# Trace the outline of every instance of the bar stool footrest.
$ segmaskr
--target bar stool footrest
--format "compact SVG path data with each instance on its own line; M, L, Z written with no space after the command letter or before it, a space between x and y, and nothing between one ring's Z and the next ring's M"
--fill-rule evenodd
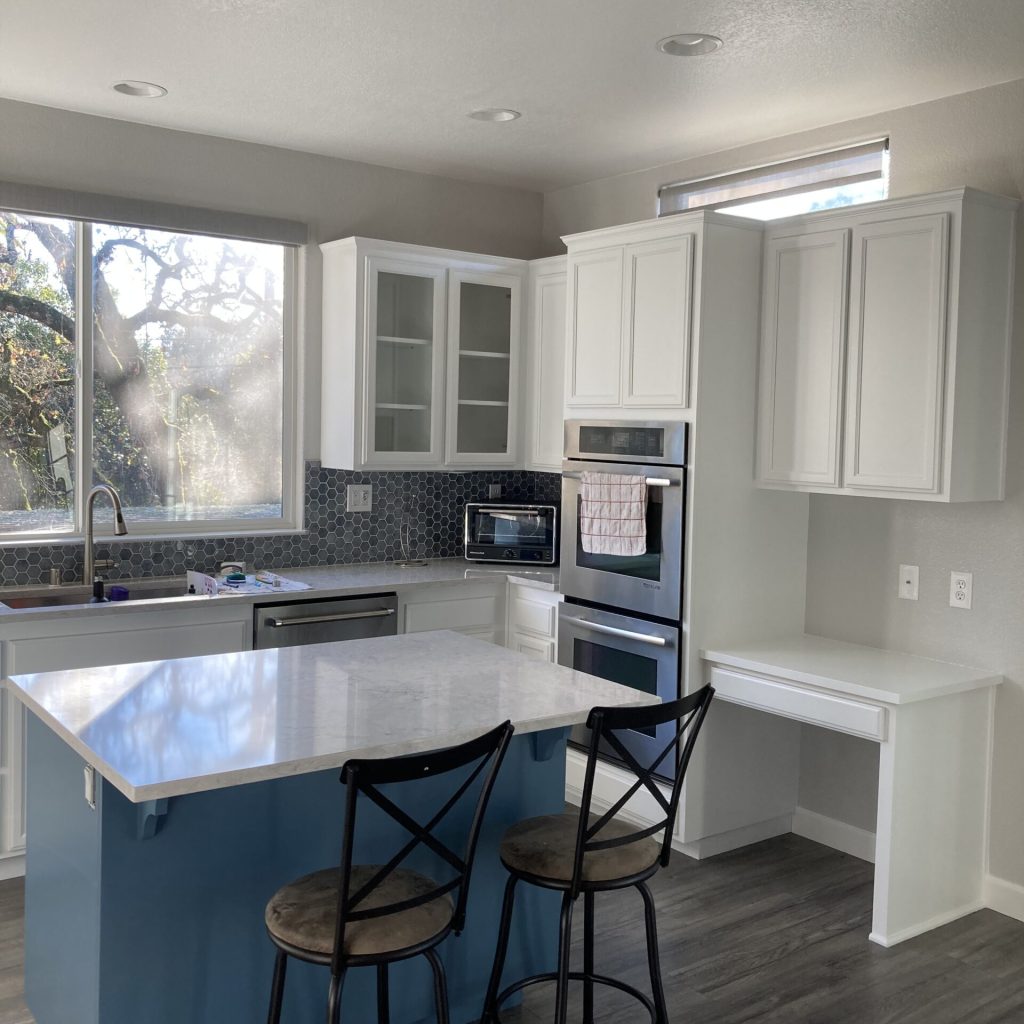
M638 989L618 979L598 974L589 975L580 971L569 971L568 980L572 982L584 982L589 981L595 984L613 988L631 996L642 1004L650 1015L652 1024L657 1024L658 1018L653 1001ZM485 1014L481 1021L488 1021L488 1024L501 1024L499 1012L503 1003L512 995L530 986L546 982L558 982L558 971L530 976L521 980L503 990L496 999L494 1008L489 1017Z

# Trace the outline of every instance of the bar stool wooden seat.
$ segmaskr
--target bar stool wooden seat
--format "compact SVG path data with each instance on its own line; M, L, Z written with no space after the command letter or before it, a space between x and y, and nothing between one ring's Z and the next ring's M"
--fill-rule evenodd
M683 780L695 743L714 693L710 685L689 696L653 707L630 709L593 708L588 718L591 737L580 812L537 817L515 824L505 834L499 851L509 876L505 891L497 949L480 1024L500 1024L499 1008L513 993L542 982L556 982L555 1023L566 1024L569 982L583 983L583 1024L593 1022L595 985L607 986L631 995L646 1008L654 1024L669 1024L661 975L654 901L646 881L670 861L672 836ZM635 887L643 898L652 996L618 979L594 972L595 893ZM521 882L563 892L557 970L525 978L498 992L509 942L516 887ZM599 815L590 811L599 746L606 743L637 779L609 811ZM648 729L675 720L678 729L668 747L649 765L641 765L616 734L626 730ZM663 812L656 822L642 828L614 817L641 788L650 793ZM582 893L584 900L584 970L570 971L571 923L575 902ZM654 774L673 751L679 755L667 797L654 781Z
M387 1024L389 1017L388 964L423 954L433 970L436 1014L439 1024L448 1024L448 1000L444 966L434 950L448 935L460 933L464 926L470 879L479 833L490 796L514 729L508 721L491 732L459 746L421 755L375 760L349 760L344 766L339 780L346 786L344 833L340 865L308 874L281 887L266 905L265 920L268 935L277 948L268 1019L269 1024L280 1024L288 957L330 967L327 1007L327 1024L339 1023L344 978L351 967L376 966L378 1022ZM411 836L385 864L353 865L357 806L363 798L374 804ZM394 783L410 784L455 772L473 766L455 788L452 796L423 824L395 804L377 788ZM479 779L479 794L459 852L440 840L433 832ZM433 853L448 876L443 882L400 866L421 845Z

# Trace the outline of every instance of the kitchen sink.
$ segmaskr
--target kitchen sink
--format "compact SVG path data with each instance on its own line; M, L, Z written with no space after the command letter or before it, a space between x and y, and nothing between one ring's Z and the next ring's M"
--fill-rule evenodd
M0 604L10 609L29 609L90 604L93 587L80 584L53 586L36 586L0 591ZM184 576L153 579L109 581L104 583L107 591L113 586L123 586L129 590L128 603L181 597L186 596L186 582ZM122 602L109 602L115 606Z

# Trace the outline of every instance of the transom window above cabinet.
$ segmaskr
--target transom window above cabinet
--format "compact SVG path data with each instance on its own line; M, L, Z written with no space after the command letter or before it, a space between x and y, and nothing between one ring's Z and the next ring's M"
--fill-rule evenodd
M333 468L504 468L516 463L521 336L521 304L527 264L523 261L356 238L349 238L321 245L324 261L322 411L322 463Z

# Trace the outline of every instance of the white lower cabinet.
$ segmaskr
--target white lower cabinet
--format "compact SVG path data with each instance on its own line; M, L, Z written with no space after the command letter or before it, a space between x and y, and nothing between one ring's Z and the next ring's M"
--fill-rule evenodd
M429 586L399 593L399 633L412 633L439 630L452 630L500 645L504 638L505 596L505 580L493 583L461 583L456 586Z
M558 605L562 598L560 594L510 582L508 586L506 631L506 646L521 653L555 663L557 658L557 629Z
M252 608L248 603L174 609L161 608L152 610L110 608L76 617L20 619L0 626L1 676L235 652L252 648ZM0 696L0 715L2 719L2 744L0 752L0 857L22 854L25 847L25 714L23 706L5 691Z

